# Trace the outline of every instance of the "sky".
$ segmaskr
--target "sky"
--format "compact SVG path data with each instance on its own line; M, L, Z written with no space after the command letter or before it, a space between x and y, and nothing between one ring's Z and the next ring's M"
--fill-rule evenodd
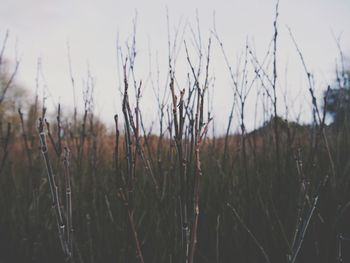
M273 25L276 2L271 0L244 0L191 1L187 0L169 1L151 0L147 1L135 0L124 1L100 0L62 0L58 1L40 0L1 0L0 17L0 39L4 37L7 29L11 33L5 55L10 61L14 59L16 50L22 60L16 81L28 89L34 94L36 85L37 62L40 57L42 74L39 83L41 90L46 85L49 92L48 106L52 111L59 101L64 109L71 110L74 102L68 66L67 44L69 42L72 70L76 83L76 94L81 94L88 67L95 81L95 112L105 122L112 124L114 113L120 113L121 107L116 42L125 50L126 43L132 39L133 19L137 12L137 32L136 36L137 56L135 69L137 78L145 83L140 107L144 112L145 121L149 126L156 117L156 100L149 80L150 72L154 72L151 78L156 79L158 64L160 69L160 88L166 89L168 53L167 9L172 39L176 28L186 27L184 39L189 43L193 43L191 28L196 29L196 12L198 13L202 42L205 47L213 29L214 12L216 28L227 54L230 64L235 68L247 42L254 48L258 58L262 59L270 43L273 33ZM294 36L303 54L309 70L314 74L316 82L316 93L320 96L327 85L333 83L336 62L340 57L334 37L342 36L340 41L344 54L350 54L350 0L281 0L279 6L278 70L279 96L286 95L290 104L289 118L294 119L301 113L302 119L306 121L310 116L310 99L307 92L305 75L287 28L291 28ZM212 107L217 131L223 131L231 108L233 95L232 84L218 43L213 40L210 72L215 78ZM254 125L254 95L251 95L250 103L247 107L247 127L251 129ZM183 50L176 67L178 75L186 76L188 67ZM283 102L279 104L279 112L284 112ZM82 100L80 95L76 100L82 106ZM187 83L185 78L179 85Z

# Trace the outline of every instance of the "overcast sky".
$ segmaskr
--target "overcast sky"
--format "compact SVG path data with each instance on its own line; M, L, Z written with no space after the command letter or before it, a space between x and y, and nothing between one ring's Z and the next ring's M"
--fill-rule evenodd
M234 66L243 50L247 39L260 57L265 53L272 36L275 5L275 1L269 0L194 1L186 0L169 1L151 0L146 1L78 0L62 0L58 1L40 0L1 0L0 11L0 37L3 38L7 29L10 31L10 39L6 54L9 59L14 59L16 39L21 60L21 67L17 80L34 93L37 61L40 56L42 63L42 69L51 95L49 107L60 101L67 108L73 106L73 99L69 76L67 57L67 40L70 44L73 71L77 84L77 93L81 93L83 79L86 78L87 63L96 81L96 111L103 120L112 122L114 113L120 111L121 106L118 85L116 50L116 40L118 35L121 46L132 36L132 20L137 9L137 47L138 55L136 64L138 79L147 80L150 64L154 72L157 56L160 67L167 64L167 32L166 7L169 11L171 31L181 22L183 26L187 22L195 27L197 8L199 16L203 43L207 44L207 38L213 28L213 13L215 12L217 30L225 46L230 62ZM340 57L332 34L340 36L344 54L350 54L350 0L281 0L280 5L278 54L279 58L280 85L287 83L288 95L291 101L298 96L296 110L305 111L305 117L310 109L304 75L294 47L288 33L287 26L291 28L309 68L315 75L319 94L334 79L335 61ZM211 73L217 77L213 104L218 130L224 128L232 101L232 91L229 77L217 43L214 43ZM149 123L155 116L155 100L149 84L145 87L142 103L143 110L149 114L145 117ZM161 82L165 84L167 68L161 68ZM253 104L247 108L252 121ZM184 65L185 61L179 61L178 66ZM148 58L151 51L151 64ZM288 68L287 78L284 74Z

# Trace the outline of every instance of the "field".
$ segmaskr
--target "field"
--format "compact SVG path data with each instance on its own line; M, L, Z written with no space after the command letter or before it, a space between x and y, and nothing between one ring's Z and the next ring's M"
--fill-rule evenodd
M143 83L135 77L134 67L136 48L134 40L125 56L119 54L122 67L121 114L109 117L115 122L114 129L110 129L94 114L93 81L87 82L83 109L76 109L69 116L59 104L54 115L47 113L45 101L38 94L27 109L15 108L7 97L1 95L0 146L0 262L88 262L153 262L216 262L348 262L350 258L350 196L349 185L350 154L349 99L332 109L344 90L348 96L349 75L344 71L339 73L337 87L329 87L322 99L316 98L314 82L296 42L295 47L309 85L309 98L313 119L307 124L286 120L277 107L279 83L276 72L278 35L276 11L271 47L266 55L272 63L260 62L247 45L240 73L236 74L226 58L223 67L228 69L234 90L232 112L227 114L227 128L223 135L217 136L209 105L211 80L209 73L212 42L216 43L225 59L224 45L216 33L204 44L198 47L198 58L194 59L184 43L188 65L188 86L179 88L175 71L175 52L169 52L168 81L164 88L169 99L165 100L160 94L155 94L158 105L157 131L151 133L142 118L147 114L140 106ZM246 109L257 107L247 104L252 88L257 86L260 91L261 111L264 117L263 125L251 131L246 130ZM15 88L10 74L9 78L1 77L2 93ZM326 124L326 114L334 112L333 122ZM233 132L233 118L240 126ZM169 49L176 45L169 42Z

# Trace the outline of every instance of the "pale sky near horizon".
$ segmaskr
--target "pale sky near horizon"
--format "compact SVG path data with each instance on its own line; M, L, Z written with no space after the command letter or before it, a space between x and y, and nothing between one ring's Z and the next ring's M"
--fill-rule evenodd
M67 44L69 40L73 71L77 86L77 93L81 94L83 78L86 78L87 63L96 81L95 94L97 114L105 121L112 123L114 113L122 110L119 96L116 51L117 35L122 46L132 35L132 20L137 9L137 59L136 64L137 78L145 82L149 74L149 50L151 54L151 63L154 76L156 56L160 66L167 65L167 34L166 7L168 10L172 32L181 19L183 25L187 22L196 28L196 8L199 15L203 44L207 46L207 40L213 27L213 14L215 10L216 28L228 54L230 62L234 66L245 45L247 39L255 48L260 59L266 51L273 34L273 24L276 1L271 0L193 1L184 0L172 1L156 1L68 0L55 1L43 0L1 0L0 9L0 36L2 40L8 28L10 37L5 56L10 60L14 58L16 39L21 60L20 71L16 80L34 93L38 57L42 59L42 69L49 89L52 95L48 106L52 108L54 103L62 102L64 108L72 108L73 102L67 59ZM298 101L293 104L295 113L290 114L292 119L298 115L298 110L303 111L307 117L310 107L305 78L299 59L289 35L287 25L291 28L309 68L315 75L317 90L319 94L334 80L335 62L340 57L333 36L341 36L341 44L345 55L350 56L350 0L280 0L279 17L278 68L281 90L286 82L289 101ZM213 105L216 129L221 132L226 124L232 101L232 90L230 86L230 79L217 43L213 39L212 54L213 65L210 72L215 75L216 81ZM144 116L148 124L156 118L155 101L152 89L149 85L145 87L141 108L149 114ZM254 101L247 109L247 126L252 128L254 109ZM161 87L165 89L167 70L165 66L160 73ZM180 74L182 65L187 62L183 59L178 64ZM184 39L190 41L189 28ZM285 107L281 104L280 108L281 114ZM280 91L281 98L284 91Z

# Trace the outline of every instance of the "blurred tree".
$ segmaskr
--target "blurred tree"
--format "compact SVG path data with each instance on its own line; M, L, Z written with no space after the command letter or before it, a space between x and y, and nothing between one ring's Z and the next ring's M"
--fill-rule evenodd
M9 60L5 60L5 52L9 35L7 31L2 44L0 48L0 118L1 122L14 122L17 117L17 109L23 106L21 104L28 104L25 100L26 94L26 90L15 82L15 78L17 74L20 62L17 58L16 58L14 63L10 63Z
M326 104L326 112L332 116L333 122L338 128L344 124L350 124L350 70L343 70L341 74L337 74L336 83L329 90L327 95Z

